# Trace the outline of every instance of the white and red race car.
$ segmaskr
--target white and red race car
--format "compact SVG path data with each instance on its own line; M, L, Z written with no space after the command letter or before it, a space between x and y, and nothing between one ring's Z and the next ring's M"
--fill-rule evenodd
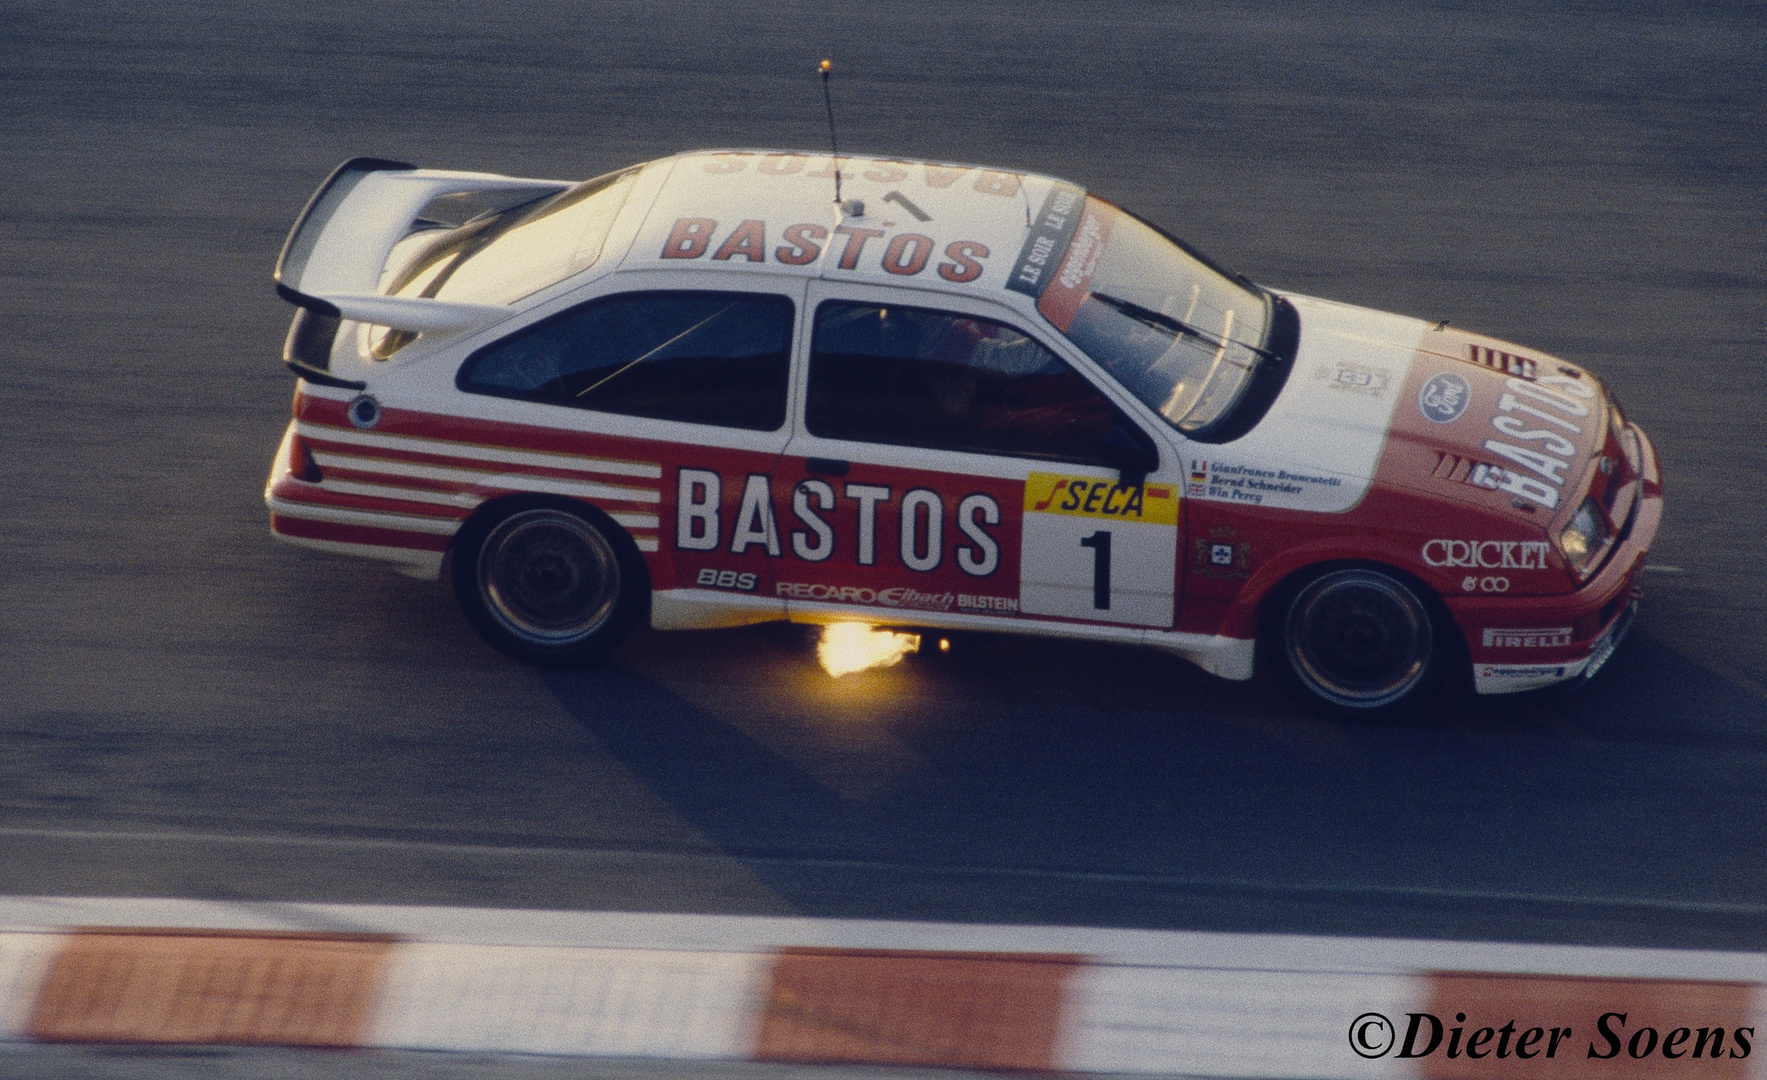
M274 535L298 545L387 560L421 578L448 570L465 615L500 650L535 663L575 662L612 648L632 627L712 628L775 620L1038 634L1168 649L1225 678L1249 679L1260 655L1330 708L1368 711L1410 706L1448 674L1467 672L1480 693L1526 690L1593 675L1625 633L1661 510L1660 472L1651 444L1589 371L1549 355L1421 320L1260 288L1109 202L1053 177L918 161L739 150L686 153L578 183L430 170L373 158L346 161L320 187L292 229L275 272L281 296L298 306L284 358L301 380L266 490Z

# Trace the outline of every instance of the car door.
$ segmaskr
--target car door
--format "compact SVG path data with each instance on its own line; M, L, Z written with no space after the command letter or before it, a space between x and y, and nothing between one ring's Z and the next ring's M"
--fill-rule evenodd
M822 618L846 612L876 622L976 625L1058 618L1125 627L1170 628L1174 620L1179 520L1179 487L1163 472L1177 467L1110 397L1000 307L943 295L817 282L810 287L808 355L797 398L802 403L775 482L784 533L776 589L795 617ZM1116 465L1145 456L1146 482L1125 482Z

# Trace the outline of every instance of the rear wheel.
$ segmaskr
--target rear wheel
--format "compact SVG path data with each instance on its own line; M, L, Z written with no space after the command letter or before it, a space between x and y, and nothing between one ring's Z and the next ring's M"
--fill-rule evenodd
M1301 690L1333 711L1365 715L1409 712L1438 685L1451 655L1449 631L1440 626L1429 605L1406 582L1379 570L1356 568L1327 572L1301 587L1283 609L1280 625L1270 628L1278 635L1285 672Z
M517 505L464 528L453 559L453 586L464 613L481 635L504 653L530 662L551 665L581 662L612 649L636 626L649 588L643 564L627 536L606 517L587 507L580 510L552 504Z

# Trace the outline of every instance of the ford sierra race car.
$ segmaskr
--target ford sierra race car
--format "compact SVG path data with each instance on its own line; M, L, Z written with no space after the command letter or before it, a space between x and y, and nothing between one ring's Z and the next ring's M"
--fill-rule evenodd
M275 271L279 294L297 307L283 356L300 381L266 490L274 536L298 545L385 560L419 578L447 574L467 620L499 650L535 664L575 663L610 649L635 627L712 629L773 620L1046 635L1163 648L1230 680L1269 666L1330 709L1367 713L1412 707L1448 677L1490 695L1592 677L1629 626L1663 499L1656 453L1594 373L1554 356L1440 324L1266 288L1228 272L1150 223L1072 183L1023 172L908 160L733 149L686 153L576 183L428 169L377 159L351 159L324 181L292 228Z

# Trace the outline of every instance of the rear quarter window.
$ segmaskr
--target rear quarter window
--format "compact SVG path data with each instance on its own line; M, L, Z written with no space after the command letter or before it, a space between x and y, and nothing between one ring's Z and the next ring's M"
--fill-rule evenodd
M640 417L766 431L778 430L785 422L794 303L780 295L723 292L649 291L620 294L589 302L525 328L475 353L462 367L456 383L463 391Z

